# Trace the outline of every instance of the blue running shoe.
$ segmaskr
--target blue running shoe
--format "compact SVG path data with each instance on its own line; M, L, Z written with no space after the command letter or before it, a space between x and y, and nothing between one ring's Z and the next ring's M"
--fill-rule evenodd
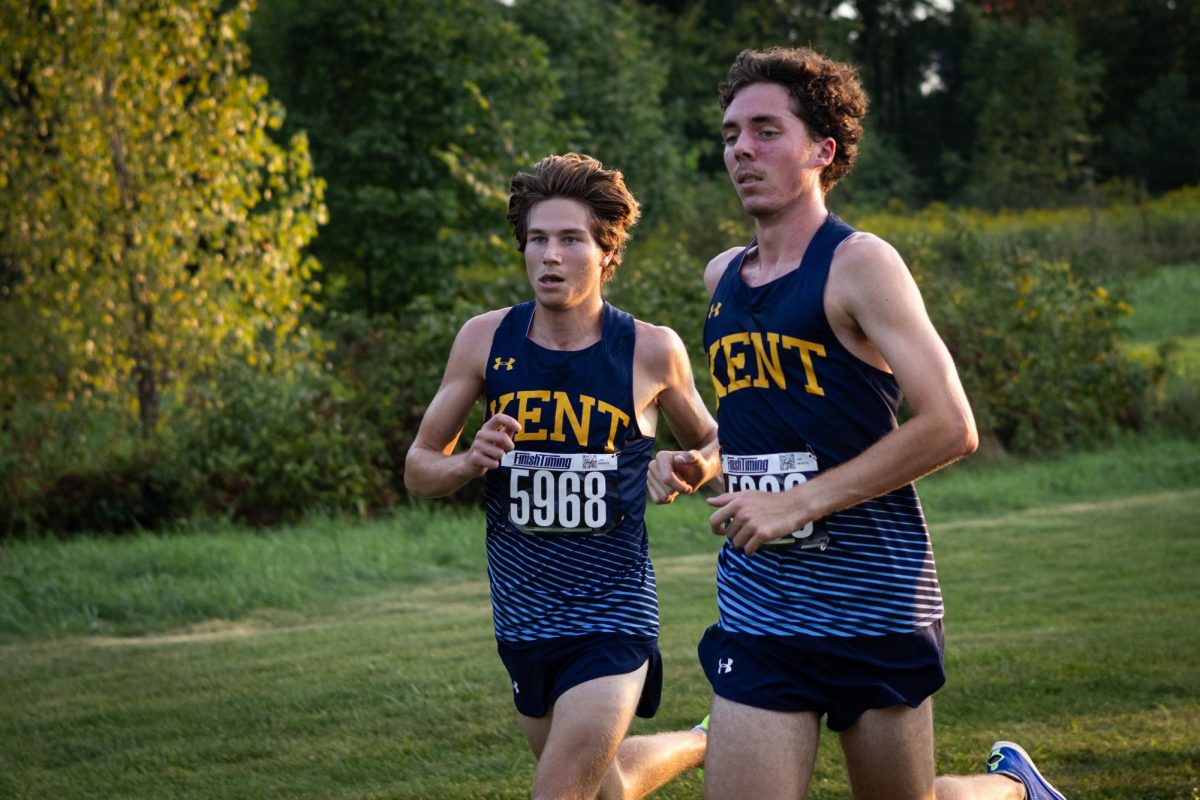
M1025 788L1027 800L1065 800L1064 796L1058 791L1042 776L1025 750L1017 744L1007 741L998 741L992 746L987 763L987 774L1000 774L1019 780Z

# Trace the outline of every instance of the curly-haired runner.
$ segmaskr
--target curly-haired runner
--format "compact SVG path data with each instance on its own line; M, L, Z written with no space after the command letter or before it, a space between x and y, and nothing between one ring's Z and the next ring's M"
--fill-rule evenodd
M743 206L757 223L754 241L713 258L704 276L711 300L703 333L715 392L725 493L711 499L713 532L727 538L717 561L718 619L699 643L701 663L714 689L705 777L706 798L803 798L815 763L821 716L839 736L856 800L920 800L958 798L1060 798L1020 747L1004 741L994 745L984 776L935 778L931 695L943 685L943 607L931 546L914 480L976 449L974 418L950 355L927 316L916 285L898 253L880 238L854 230L825 209L825 195L853 165L868 103L853 68L802 48L741 52L721 88L725 164ZM710 477L700 453L664 451L650 465L651 498L665 503ZM901 426L895 419L902 391L913 413Z
M405 483L415 496L444 496L478 477L485 477L488 566L497 648L510 677L520 726L537 760L533 798L638 798L703 760L706 736L697 730L624 738L633 716L652 717L659 703L662 681L656 587L644 520L647 471L660 410L665 413L677 438L715 458L716 426L699 397L682 341L673 331L637 320L602 300L601 288L619 262L639 208L620 173L585 155L549 156L513 178L508 218L525 261L534 300L469 319L457 336L439 390L429 406L406 460ZM470 410L479 398L485 402L487 419L466 451L453 454Z

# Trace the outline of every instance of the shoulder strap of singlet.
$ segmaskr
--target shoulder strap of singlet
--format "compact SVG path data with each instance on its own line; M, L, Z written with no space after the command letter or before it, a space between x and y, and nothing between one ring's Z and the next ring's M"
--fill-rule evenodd
M493 343L500 338L509 338L515 336L521 339L525 338L534 312L536 303L532 301L513 305L501 321L494 334Z
M810 269L818 265L828 266L837 247L856 230L831 212L828 211L826 219L816 233L806 249L800 265L800 270ZM725 281L738 274L740 267L750 248L756 245L758 239L754 238L739 253L730 260L718 284Z
M634 316L616 307L605 301L603 309L603 338L605 342L605 348L613 358L628 356L631 365L636 336Z
M825 221L814 236L806 250L800 266L801 270L811 270L818 267L827 269L838 246L856 230L830 212Z
M722 288L723 284L730 280L736 280L743 262L751 247L755 246L757 242L756 236L737 254L730 260L718 281L718 285L714 289L713 295L715 296Z

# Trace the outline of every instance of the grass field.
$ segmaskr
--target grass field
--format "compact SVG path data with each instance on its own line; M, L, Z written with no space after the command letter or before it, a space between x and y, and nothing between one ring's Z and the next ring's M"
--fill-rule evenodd
M0 549L0 664L0 798L517 798L527 796L532 760L515 729L505 676L492 644L480 525L475 517L417 509L390 521L360 525L322 524L265 534L226 531L69 542L17 542ZM1021 740L1071 798L1196 798L1200 790L1200 630L1200 443L1160 440L1042 463L958 467L923 483L947 602L948 684L937 697L938 755L942 771L976 773L993 738ZM713 539L704 530L705 505L691 499L650 514L660 582L667 692L658 718L635 722L635 733L691 726L704 714L709 692L694 655L695 642L714 616ZM828 799L849 797L834 739L826 737L810 797ZM658 798L699 798L699 781L689 774L657 793Z
M15 541L0 545L0 800L346 798L442 799L527 797L533 761L516 729L506 679L492 641L480 516L431 506L412 506L392 519L366 524L328 521L261 533L221 528L91 539ZM942 772L977 773L994 738L1020 740L1071 800L1200 799L1200 439L1161 434L1127 438L1102 451L1031 461L968 462L921 481L947 604L948 685L937 695L937 754ZM714 554L718 541L707 532L704 503L691 497L648 513L661 596L666 692L658 717L634 723L634 733L689 727L705 714L709 693L695 656L695 642L715 617ZM1171 338L1180 344L1168 388L1194 420L1200 360L1199 263L1161 269L1137 285L1128 332L1130 347L1150 349ZM810 795L815 800L849 798L836 740L826 735ZM700 797L699 780L688 774L654 795L669 800Z

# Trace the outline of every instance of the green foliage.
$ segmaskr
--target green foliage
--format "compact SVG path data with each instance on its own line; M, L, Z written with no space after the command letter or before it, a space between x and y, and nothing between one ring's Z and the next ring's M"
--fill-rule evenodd
M267 135L281 123L282 109L266 97L266 83L245 73L245 47L238 41L249 20L250 1L195 0L189 4L87 3L19 4L6 0L0 50L7 55L0 76L0 247L4 257L2 304L6 335L0 341L0 360L10 378L0 388L0 408L11 408L18 399L52 397L137 413L143 436L157 432L162 397L226 357L242 358L283 369L287 341L297 335L315 262L300 254L323 218L322 185L312 174L304 137L296 136L283 148Z
M481 265L504 266L512 261L512 248L504 217L508 176L519 166L527 166L552 148L552 104L560 93L550 74L545 44L519 30L502 3L471 0L264 0L251 33L256 67L264 72L289 110L287 130L307 132L317 168L329 183L330 222L313 248L329 275L327 295L335 306L368 314L399 314L417 295L450 289L456 269Z
M205 381L193 383L181 404L167 398L174 409L169 432L149 441L122 426L119 417L79 403L63 411L52 404L20 405L0 434L0 536L48 531L67 533L167 528L191 517L228 518L256 525L276 524L321 512L360 516L390 507L397 497L391 487L392 467L377 429L362 411L364 404L329 374L316 368L283 376L230 360Z
M486 309L460 301L448 309L435 308L425 300L406 313L404 327L399 327L394 317L382 316L371 319L355 314L333 314L328 320L326 331L334 345L328 354L329 364L346 390L349 412L372 429L372 438L380 449L379 461L391 476L391 491L403 496L403 464L427 405L438 389L445 363L458 330L468 318Z
M694 159L679 130L667 124L664 104L658 99L666 94L668 73L663 52L649 38L650 29L635 5L603 0L519 0L513 4L514 18L522 31L545 43L547 57L559 94L549 112L563 129L555 137L555 148L581 150L622 171L643 206L645 220L686 218L686 210L676 203L685 192L687 175L694 166Z
M860 148L858 160L850 173L833 188L829 199L840 207L846 205L862 209L889 209L902 208L915 204L924 193L922 182L914 172L895 142L885 134L867 131Z
M1161 191L1178 185L1180 175L1200 176L1200 139L1195 135L1200 126L1200 102L1190 95L1188 76L1177 70L1162 75L1137 98L1134 115L1128 125L1112 129L1107 140L1112 157L1127 165L1127 174L1141 180L1152 191Z
M1150 203L1115 203L1106 209L1066 209L996 214L934 206L912 216L873 215L851 220L859 226L893 242L918 276L932 319L951 348L984 434L1003 447L1022 452L1042 452L1066 445L1087 446L1112 436L1118 429L1139 428L1158 420L1168 366L1161 357L1134 357L1118 343L1130 311L1126 288L1152 254L1169 259L1196 249L1200 230L1186 220L1200 208L1200 193L1190 189Z
M964 59L965 82L964 99L974 110L974 139L965 191L966 199L975 205L994 208L1005 206L1029 207L1049 204L1083 182L1089 119L1100 65L1078 59L1076 41L1066 25L1035 20L1026 25L983 17L977 19Z
M1193 435L1200 434L1200 306L1194 301L1200 290L1200 262L1160 267L1134 286L1131 295L1133 314L1124 327L1129 340L1126 348L1132 358L1166 373L1154 413L1155 419L1167 428Z
M0 47L8 56L0 72L0 336L0 434L12 447L0 461L0 519L4 532L35 529L98 530L157 527L190 513L211 510L196 492L192 445L224 453L212 439L186 441L179 433L196 431L193 401L214 374L240 369L248 392L267 382L273 387L256 398L275 411L301 412L285 401L303 389L302 362L312 357L300 314L311 304L315 261L302 253L324 217L322 182L313 175L303 134L280 146L269 135L282 124L283 108L267 98L265 81L246 73L246 47L240 41L249 21L251 1L194 0L188 4L72 2L5 7ZM295 465L266 457L260 464L279 470L281 488L296 490ZM258 455L276 455L289 444L282 418L273 421L281 439ZM296 508L293 498L273 500L278 508ZM354 492L361 486L332 470ZM322 464L347 454L334 448Z
M177 469L167 465L171 454L159 443L138 436L133 422L117 411L98 409L82 400L67 404L51 401L18 403L6 416L0 431L0 538L8 534L53 530L87 529L119 532L138 527L157 528L193 513L195 506Z
M1112 437L1118 430L1141 425L1155 375L1128 359L1117 345L1118 322L1130 307L1065 262L1049 262L1025 254L1004 260L978 259L958 281L946 281L941 275L924 281L924 293L932 314L957 363L981 430L989 432L1007 449L1022 452L1044 452L1068 445L1088 446Z
M1097 171L1104 181L1124 177L1143 183L1155 192L1200 183L1200 159L1196 158L1195 128L1200 98L1197 80L1200 70L1200 4L1193 2L1163 2L1159 0L1093 0L1087 3L1055 4L1071 21L1085 57L1098 59L1106 65L1101 81L1103 105L1092 124L1098 136L1095 149Z
M164 452L139 446L131 452L108 457L103 464L92 464L81 469L69 470L55 476L36 499L41 513L36 521L38 530L67 531L91 531L121 533L137 529L158 529L177 522L195 511L194 500L176 471L166 468Z
M1200 247L1200 227L1194 223L1200 213L1200 188L1181 189L1152 200L1139 198L1136 190L1124 197L1117 186L1105 205L998 212L969 208L951 208L936 202L913 214L877 213L847 215L847 219L862 229L874 232L896 245L902 254L920 253L933 242L943 242L930 266L953 274L972 254L1006 259L1020 251L1034 252L1047 260L1066 260L1093 275L1104 276L1108 280L1126 280L1159 265L1179 262L1190 258ZM960 245L969 240L970 254Z
M221 368L207 385L194 387L187 400L190 412L175 429L173 445L182 470L193 483L193 490L202 511L260 525L293 521L313 512L361 515L390 506L395 499L389 488L390 473L376 429L364 418L332 375L316 370L290 377L275 376L232 361Z

